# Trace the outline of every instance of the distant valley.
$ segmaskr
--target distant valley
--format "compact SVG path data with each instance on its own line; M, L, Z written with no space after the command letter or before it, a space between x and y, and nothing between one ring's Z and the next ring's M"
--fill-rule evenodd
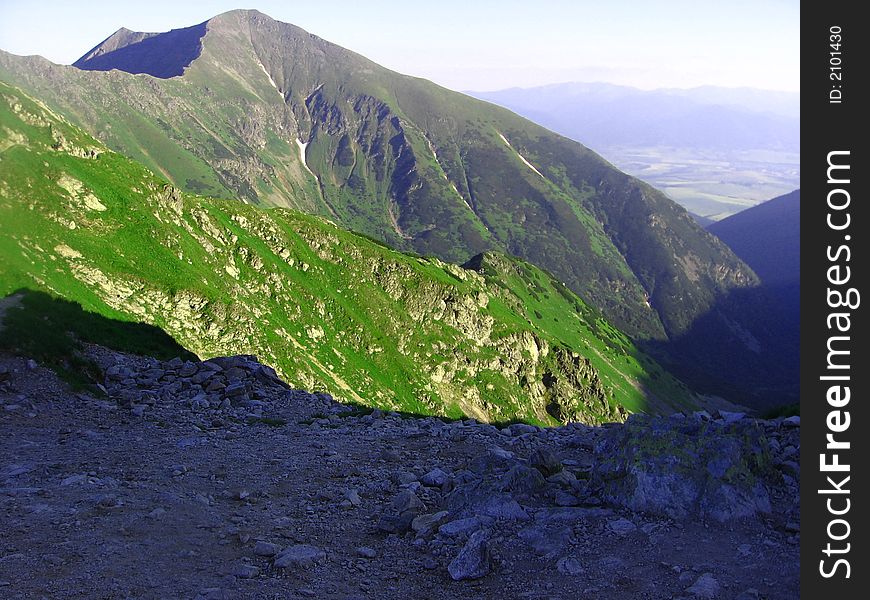
M720 219L799 186L800 172L799 94L759 90L706 87L685 90L665 89L649 91L601 83L566 83L526 89L517 88L491 92L469 92L474 96L506 107L568 137L582 142L603 155L621 169L654 185L696 215L712 220Z

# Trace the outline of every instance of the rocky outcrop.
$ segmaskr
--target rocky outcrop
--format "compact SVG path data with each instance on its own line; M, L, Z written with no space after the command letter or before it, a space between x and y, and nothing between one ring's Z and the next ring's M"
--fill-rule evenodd
M773 468L767 425L733 413L727 413L715 419L706 413L696 413L690 416L674 415L666 419L657 419L635 414L621 427L610 430L596 447L597 465L592 474L592 486L603 499L632 510L664 515L674 518L699 517L724 522L736 519L768 515L772 509L767 485L778 475Z

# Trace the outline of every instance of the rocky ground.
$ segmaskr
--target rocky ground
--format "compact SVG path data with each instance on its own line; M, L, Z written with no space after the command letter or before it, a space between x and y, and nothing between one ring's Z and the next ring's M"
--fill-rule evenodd
M233 357L197 363L159 362L91 347L88 351L105 372L104 394L74 393L50 371L23 357L0 357L0 598L153 598L506 599L688 598L791 599L799 597L798 418L760 422L732 412L663 418L633 417L624 425L597 427L573 425L547 430L520 424L501 429L472 421L447 422L360 410L334 403L330 397L290 389L251 357Z

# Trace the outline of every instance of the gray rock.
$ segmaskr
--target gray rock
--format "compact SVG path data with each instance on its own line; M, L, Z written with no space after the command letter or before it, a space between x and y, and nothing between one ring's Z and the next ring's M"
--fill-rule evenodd
M721 591L721 588L718 582L711 573L704 573L695 581L693 585L689 587L686 591L699 598L708 599L713 599L718 597Z
M571 507L578 506L581 502L575 495L570 493L563 490L557 490L555 494L554 501L557 506L564 507Z
M514 437L529 433L538 433L538 428L532 425L521 423L511 424L509 428L510 434Z
M246 384L239 382L231 384L224 389L224 394L228 397L232 398L242 396L247 393Z
M634 532L638 529L635 524L629 520L624 518L620 518L608 523L609 529L621 537Z
M431 487L442 487L449 479L449 475L439 468L436 468L425 474L420 480L423 485Z
M231 570L230 574L241 579L249 579L257 577L260 573L260 569L253 565L242 563L233 566Z
M501 491L509 491L516 497L527 499L543 491L546 486L546 481L539 470L522 464L515 464L503 475L499 479L499 483L497 489Z
M477 530L469 539L457 555L448 566L448 572L454 581L478 579L488 575L490 568L490 556L488 544L489 533L485 530Z
M490 496L475 504L474 511L479 515L510 521L525 521L531 518L525 510L513 499L507 496Z
M253 553L258 556L267 557L272 557L277 555L280 551L280 547L275 544L262 541L257 541L253 549Z
M782 422L782 426L785 428L796 428L800 427L800 416L795 415L790 417L785 418Z
M322 549L306 544L297 544L288 547L279 553L275 559L274 564L275 568L298 568L307 569L326 559L326 553Z
M344 495L347 501L353 506L360 506L362 503L362 501L357 490L353 488L349 488L344 491Z
M417 515L413 520L410 527L421 536L426 536L432 532L442 524L446 520L449 515L449 511L442 511L434 513Z
M580 561L575 558L569 557L562 557L557 562L557 569L559 573L568 576L576 576L584 574L584 569Z
M718 411L719 417L723 420L725 424L730 424L741 420L746 417L746 413L740 412L736 412L722 411Z
M678 519L694 516L709 517L720 522L752 517L771 510L769 495L764 483L770 460L762 449L767 445L763 429L747 418L726 426L719 421L706 420L702 423L693 419L658 418L633 414L623 426L609 429L595 450L598 461L592 473L591 485L600 490L599 495L606 500L634 511L659 514Z
M469 517L448 522L439 527L439 534L449 538L463 537L479 529L482 523L478 517Z
M425 505L413 491L407 489L401 491L394 499L390 506L381 516L376 526L381 530L390 533L402 533L409 530L415 517L425 510Z
M367 547L356 547L356 552L359 557L368 559L372 559L377 557L377 552L373 548Z
M406 471L402 471L394 474L392 480L398 485L405 485L416 482L418 481L418 477L414 474Z

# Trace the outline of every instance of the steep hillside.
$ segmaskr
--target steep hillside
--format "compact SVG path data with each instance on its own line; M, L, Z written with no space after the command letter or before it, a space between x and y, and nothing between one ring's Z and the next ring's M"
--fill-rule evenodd
M783 399L797 404L799 391L797 383L799 375L800 321L800 189L775 198L709 226L709 230L717 235L754 269L761 279L761 286L755 290L755 296L762 299L771 308L763 314L768 344L779 347L779 361L771 371L779 374L780 379L791 392Z
M783 285L800 284L800 190L796 190L788 194L777 197L718 222L709 225L708 229L723 241L758 274L763 283L776 286Z
M234 201L196 197L181 192L122 155L114 153L46 107L9 86L0 83L0 292L4 296L22 288L47 291L109 317L142 321L159 326L200 357L238 353L255 354L294 385L328 391L346 401L422 414L470 415L485 420L523 419L543 423L573 420L596 422L623 418L625 410L669 411L690 404L690 393L589 306L551 276L528 263L490 252L476 257L464 268L435 259L406 255L342 229L323 218L284 209L265 210Z
M293 208L318 215L402 249L461 263L482 251L495 250L518 256L550 271L627 333L641 339L661 340L684 333L730 289L754 284L754 275L727 248L700 228L683 209L649 186L622 173L590 150L504 110L422 80L398 74L291 25L277 22L255 11L232 11L205 22L201 39L197 28L155 35L120 32L75 63L83 69L112 69L182 75L165 79L116 71L98 72L54 65L40 59L0 55L0 77L41 98L114 149L144 163L183 190ZM176 46L186 47L195 39L198 50L155 55L155 49Z

